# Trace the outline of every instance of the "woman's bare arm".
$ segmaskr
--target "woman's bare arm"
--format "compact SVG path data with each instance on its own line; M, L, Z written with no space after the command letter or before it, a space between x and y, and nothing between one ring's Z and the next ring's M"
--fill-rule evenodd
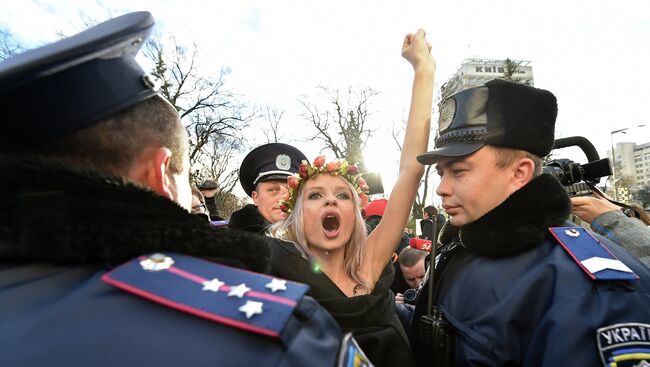
M398 244L409 216L424 168L416 159L417 156L427 151L430 127L433 95L433 86L436 63L430 52L431 46L426 40L424 30L420 29L416 34L408 34L405 38L402 50L402 56L411 63L414 69L414 77L409 115L400 160L400 168L398 178L392 191L383 218L368 239L367 255L362 266L362 275L373 285L379 277Z

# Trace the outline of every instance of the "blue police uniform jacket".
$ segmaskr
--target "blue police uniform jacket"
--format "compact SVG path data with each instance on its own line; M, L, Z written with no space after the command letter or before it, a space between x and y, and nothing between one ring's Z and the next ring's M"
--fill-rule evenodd
M266 243L257 236L214 229L205 220L190 214L169 200L117 178L86 170L78 170L38 159L13 158L0 156L0 171L4 172L0 185L0 365L5 366L33 366L42 365L77 366L334 366L338 361L342 335L334 320L312 298L304 296L307 286L252 272L266 270L269 253Z
M460 228L445 226L440 238L444 247L437 265L434 281L434 303L451 325L454 337L454 364L461 366L563 366L634 365L650 360L650 270L616 244L565 221L570 209L569 201L562 187L550 176L542 175L515 193L499 206L476 221ZM426 293L421 290L413 321L412 337L415 344L417 319L426 312ZM420 365L428 365L427 352L421 345L414 345ZM589 258L606 258L603 269L593 268Z

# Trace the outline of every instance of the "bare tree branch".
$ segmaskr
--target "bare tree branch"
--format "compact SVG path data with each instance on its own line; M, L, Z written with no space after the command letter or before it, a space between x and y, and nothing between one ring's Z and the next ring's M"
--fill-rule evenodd
M0 60L4 60L24 51L25 51L25 48L8 29L0 28Z
M262 129L263 132L266 138L266 143L278 143L282 138L279 132L279 127L283 116L285 111L280 111L270 106L266 106L265 111L263 116L265 121L268 126Z
M310 139L319 141L324 144L323 150L329 150L338 158L345 158L352 163L357 163L362 171L365 171L363 151L367 142L374 130L367 127L370 125L369 100L379 93L369 88L364 88L357 90L350 86L343 95L338 89L333 89L318 85L317 89L320 95L324 96L327 102L326 110L321 111L312 103L307 101L306 96L299 100L304 109L303 117L313 125L316 131Z
M189 136L189 153L191 168L191 179L196 183L210 178L218 184L217 201L221 211L227 202L232 203L232 191L238 180L238 171L230 164L235 153L242 151L246 144L245 138L241 133L242 129L249 124L258 113L255 108L250 107L247 103L241 102L233 92L226 88L225 79L230 70L222 68L217 76L202 75L199 71L199 49L195 43L190 50L178 44L172 36L168 45L159 40L151 39L146 43L143 54L153 62L153 72L163 79L161 94L176 108ZM231 212L221 212L220 215L229 215Z

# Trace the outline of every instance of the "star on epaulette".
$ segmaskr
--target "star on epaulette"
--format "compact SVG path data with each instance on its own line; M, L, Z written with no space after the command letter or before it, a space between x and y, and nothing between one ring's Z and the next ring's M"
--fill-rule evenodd
M252 289L250 288L249 288L243 283L235 287L231 287L229 292L227 297L234 296L239 298L243 298L244 295Z
M286 280L282 280L274 278L270 282L265 285L265 289L266 288L270 289L273 293L277 292L279 290L285 291L287 290L286 285Z
M249 319L253 316L258 314L262 314L263 310L263 303L254 301L247 300L245 305L241 306L238 310L245 313L246 314L246 318Z
M220 287L224 285L225 285L225 283L216 278L214 278L211 280L203 282L203 286L202 291L207 291L218 292Z

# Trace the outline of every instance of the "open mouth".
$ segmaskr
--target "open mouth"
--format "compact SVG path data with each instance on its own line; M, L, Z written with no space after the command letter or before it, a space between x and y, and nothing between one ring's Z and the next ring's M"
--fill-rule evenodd
M327 213L322 219L322 226L326 237L331 238L335 237L339 234L340 222L338 215L335 213Z

